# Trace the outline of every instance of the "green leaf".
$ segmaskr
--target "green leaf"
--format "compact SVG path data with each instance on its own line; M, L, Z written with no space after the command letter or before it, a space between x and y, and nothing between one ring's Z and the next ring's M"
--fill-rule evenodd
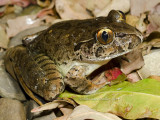
M130 119L144 118L145 117L160 119L160 81L152 79L145 79L136 83L132 83L125 81L116 85L110 86L112 87L106 86L95 93L90 95L81 95L74 93L73 93L66 91L60 95L61 98L66 97L74 99L77 103L89 106L91 108L96 110L100 112L110 112L123 117L123 118Z

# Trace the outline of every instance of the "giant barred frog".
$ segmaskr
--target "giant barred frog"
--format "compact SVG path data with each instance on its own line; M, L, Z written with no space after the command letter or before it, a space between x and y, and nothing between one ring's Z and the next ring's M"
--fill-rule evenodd
M96 84L100 81L93 82L88 77L91 73L100 67L105 64L111 59L116 57L121 56L129 52L135 48L138 44L142 42L142 34L135 28L129 25L125 21L125 15L120 11L111 10L107 17L99 17L91 19L81 20L72 20L60 22L53 25L46 30L42 32L35 38L31 41L27 43L8 49L5 58L5 63L6 69L14 78L19 80L21 85L28 94L34 99L38 101L34 96L33 93L35 93L47 100L50 101L56 98L59 94L63 92L65 88L65 85L67 85L76 92L82 94L90 94L95 92L107 84L107 82Z

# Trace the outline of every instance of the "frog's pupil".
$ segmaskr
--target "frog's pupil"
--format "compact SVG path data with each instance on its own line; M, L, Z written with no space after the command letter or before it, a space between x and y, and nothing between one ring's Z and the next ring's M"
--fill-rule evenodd
M105 31L103 31L102 36L103 40L106 42L108 38L108 33Z

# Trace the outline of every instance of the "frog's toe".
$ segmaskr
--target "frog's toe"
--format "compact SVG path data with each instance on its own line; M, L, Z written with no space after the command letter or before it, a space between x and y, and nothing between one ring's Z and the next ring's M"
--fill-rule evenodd
M59 96L59 94L63 92L65 88L64 82L60 81L53 81L49 82L45 87L44 92L44 98L49 101L51 101Z

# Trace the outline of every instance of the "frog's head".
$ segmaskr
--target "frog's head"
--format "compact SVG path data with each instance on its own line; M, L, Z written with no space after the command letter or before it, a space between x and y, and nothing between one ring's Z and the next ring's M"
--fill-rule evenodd
M142 42L143 38L142 34L134 27L126 23L124 13L120 11L112 10L108 15L107 17L101 17L94 19L98 22L95 23L97 24L94 33L93 31L90 33L93 33L91 37L89 39L81 41L80 43L75 46L75 52L79 59L87 61L102 61L107 60L120 56L129 52L136 48L141 42Z

